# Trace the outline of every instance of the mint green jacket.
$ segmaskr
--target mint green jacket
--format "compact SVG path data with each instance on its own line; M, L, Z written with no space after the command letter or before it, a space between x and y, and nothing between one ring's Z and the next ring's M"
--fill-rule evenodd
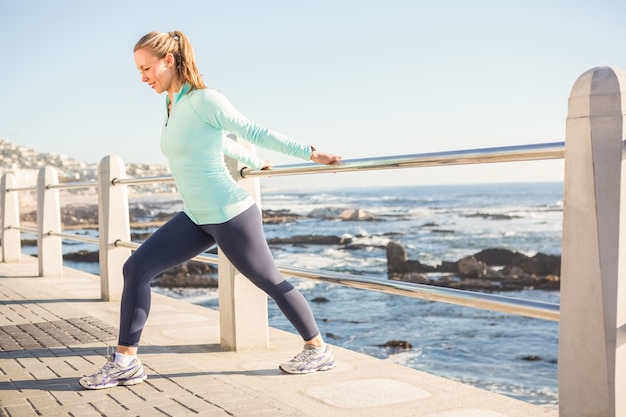
M264 161L234 141L225 136L228 131L255 145L309 161L312 151L311 147L252 122L238 112L222 94L212 89L191 89L189 84L185 84L179 93L175 94L173 104L164 124L160 144L162 152L166 157L184 203L184 212L197 224L216 224L228 221L254 204L253 198L234 181L225 165L224 154L239 160L255 169L261 169ZM169 108L170 98L166 96L166 109Z

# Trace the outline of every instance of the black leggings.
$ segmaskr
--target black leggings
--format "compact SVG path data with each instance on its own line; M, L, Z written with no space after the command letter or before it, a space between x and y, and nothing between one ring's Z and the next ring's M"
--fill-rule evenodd
M149 314L151 302L150 281L159 274L196 256L217 243L219 247L236 269L272 298L305 341L311 340L320 333L309 305L305 299L278 271L265 238L259 208L255 205L225 223L217 224L196 225L185 213L179 213L155 232L132 255L123 266L124 286L121 302L120 329L118 344L125 346L138 346L142 332Z

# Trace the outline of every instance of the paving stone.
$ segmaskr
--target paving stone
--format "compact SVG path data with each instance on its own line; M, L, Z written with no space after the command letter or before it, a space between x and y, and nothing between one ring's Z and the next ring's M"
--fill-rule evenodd
M85 401L84 396L80 395L78 391L69 388L63 389L54 390L51 394L59 404L61 406L70 406L76 404L81 403Z
M13 417L34 417L39 416L34 409L28 404L23 404L19 405L10 405L6 407L3 407L8 416Z
M47 414L41 417L57 417L61 416L76 417L104 417L101 413L94 408L94 406L89 403L79 403L69 406L59 406L56 410L52 409L49 410L50 414ZM56 412L58 414L53 414Z
M45 409L50 408L58 408L59 404L53 396L49 395L43 395L45 396L40 396L29 398L30 403L32 408L39 412Z
M91 400L90 402L96 410L100 412L103 416L107 416L111 414L127 412L129 408L123 404L121 404L105 394L99 397L101 398Z

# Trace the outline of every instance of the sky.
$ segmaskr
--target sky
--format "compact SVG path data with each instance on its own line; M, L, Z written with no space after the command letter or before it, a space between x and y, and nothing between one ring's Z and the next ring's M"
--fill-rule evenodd
M93 163L110 154L119 155L125 162L167 164L159 149L160 128L165 114L164 95L159 96L141 81L133 59L133 45L146 32L181 30L191 39L199 68L207 85L220 91L249 119L327 152L342 155L343 160L564 141L568 95L577 78L592 67L605 66L626 69L626 1L622 0L464 0L420 1L317 0L313 2L266 0L141 1L0 0L0 36L4 41L0 69L0 138L16 144ZM547 161L298 176L262 179L263 186L282 188L312 186L322 187L540 181L562 181L563 161ZM277 165L303 162L261 149L258 154Z

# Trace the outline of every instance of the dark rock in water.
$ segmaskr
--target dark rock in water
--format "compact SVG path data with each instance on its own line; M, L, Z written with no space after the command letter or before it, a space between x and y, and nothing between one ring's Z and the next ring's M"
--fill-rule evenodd
M539 361L543 360L540 356L534 355L528 355L520 358L521 360L528 361Z
M560 256L539 253L531 257L525 255L518 252L497 248L491 248L463 258L455 262L444 261L441 265L432 266L422 264L416 260L408 260L405 249L399 244L390 241L387 246L388 277L393 280L480 291L512 291L531 288L556 290L560 289ZM444 277L431 277L427 274L432 272L443 274L453 274L459 279L451 279ZM497 270L493 267L503 267Z
M63 259L69 261L80 262L91 263L95 263L99 262L99 251L92 251L82 250L77 252L69 253L63 255Z
M473 255L476 259L488 265L495 266L500 266L507 265L511 264L514 260L520 257L525 257L525 255L507 249L497 248L489 248L481 251Z
M311 301L317 303L326 303L330 301L330 300L325 297L316 297L311 300Z
M351 238L329 235L298 235L285 238L276 238L268 239L268 244L295 244L304 245L308 244L323 245L334 245L349 244L352 240Z
M390 241L386 247L388 271L390 273L421 273L434 272L435 268L423 264L418 261L408 260L405 249L400 244Z
M376 346L383 347L397 349L410 349L413 347L411 343L407 341L401 340L391 340L381 345Z
M519 218L519 216L515 216L503 214L494 214L478 212L477 213L469 214L464 216L470 218L477 217L494 220L511 220L515 218Z
M292 213L287 208L282 210L262 210L263 218L263 222L266 224L275 224L290 223L302 218L303 216L293 213Z

